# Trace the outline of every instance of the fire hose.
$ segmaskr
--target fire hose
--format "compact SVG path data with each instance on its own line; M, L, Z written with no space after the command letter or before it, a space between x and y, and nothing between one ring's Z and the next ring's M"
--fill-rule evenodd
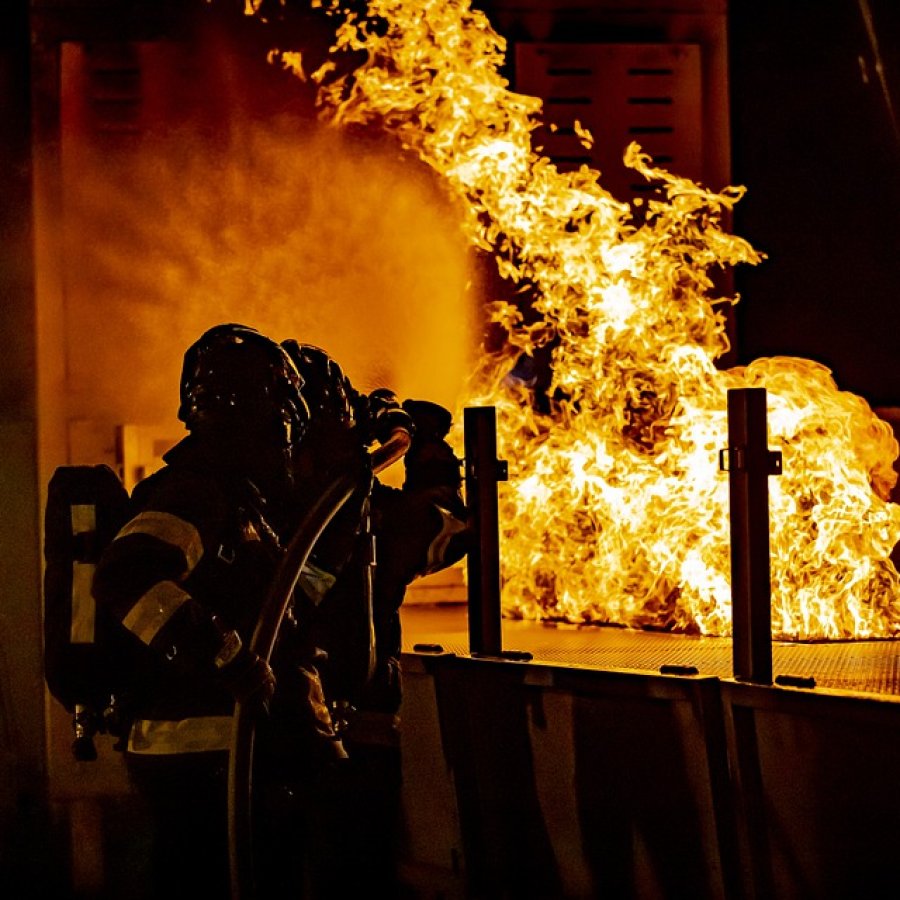
M259 616L249 648L269 663L282 622L303 567L322 533L332 519L360 486L358 475L339 474L326 484L295 533L287 547ZM228 835L232 900L249 900L254 896L253 877L252 824L253 761L256 724L256 711L254 706L237 702L234 709L228 776ZM404 429L396 429L386 441L370 453L371 470L376 475L403 457L410 446L412 436Z

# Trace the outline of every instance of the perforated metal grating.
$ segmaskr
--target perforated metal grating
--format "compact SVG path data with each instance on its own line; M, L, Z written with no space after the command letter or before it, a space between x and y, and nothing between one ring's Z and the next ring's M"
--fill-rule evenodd
M607 627L562 625L502 620L503 650L530 652L534 661L582 668L619 669L658 672L662 666L693 667L702 675L732 678L732 643L730 639L654 633ZM869 693L900 694L900 641L860 641L835 643L773 643L773 675L804 679L813 678L817 687ZM464 656L469 654L468 622L465 604L435 605L414 604L403 608L404 651L411 652L416 644L438 645L446 652Z

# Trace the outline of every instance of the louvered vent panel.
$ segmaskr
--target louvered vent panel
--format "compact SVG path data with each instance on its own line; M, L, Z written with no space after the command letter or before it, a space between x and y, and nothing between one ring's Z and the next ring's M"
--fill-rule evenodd
M535 143L564 171L586 164L601 171L600 183L618 199L630 199L648 190L642 179L622 164L624 149L635 140L659 165L676 174L703 180L702 88L700 47L693 44L634 44L522 43L515 45L516 91L544 99L544 123L559 126L555 132L544 126L535 133ZM577 120L595 137L592 149L583 147L573 127Z
M85 97L87 109L87 125L91 132L110 135L117 134L138 134L142 127L142 85L140 59L138 48L129 42L108 44L86 45L84 49L85 79Z

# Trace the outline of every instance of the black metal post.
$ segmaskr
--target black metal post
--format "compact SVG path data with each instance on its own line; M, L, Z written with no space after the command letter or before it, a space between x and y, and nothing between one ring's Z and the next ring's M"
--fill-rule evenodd
M500 582L499 525L497 482L507 478L506 465L497 458L496 409L492 407L471 407L464 410L465 483L469 525L474 537L467 556L468 590L468 619L470 652L477 655L498 656L502 654Z
M722 461L729 473L731 549L733 671L735 679L760 684L772 684L771 597L768 476L781 472L781 453L768 450L766 390L762 388L729 389L727 399L728 425L727 463Z

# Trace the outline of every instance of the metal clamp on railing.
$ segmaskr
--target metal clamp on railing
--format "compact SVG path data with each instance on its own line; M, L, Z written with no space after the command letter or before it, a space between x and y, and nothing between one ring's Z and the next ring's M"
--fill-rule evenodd
M745 445L725 447L719 451L719 466L721 472L740 472L746 470L747 449ZM782 475L782 451L768 451L768 466L766 474L771 475Z

